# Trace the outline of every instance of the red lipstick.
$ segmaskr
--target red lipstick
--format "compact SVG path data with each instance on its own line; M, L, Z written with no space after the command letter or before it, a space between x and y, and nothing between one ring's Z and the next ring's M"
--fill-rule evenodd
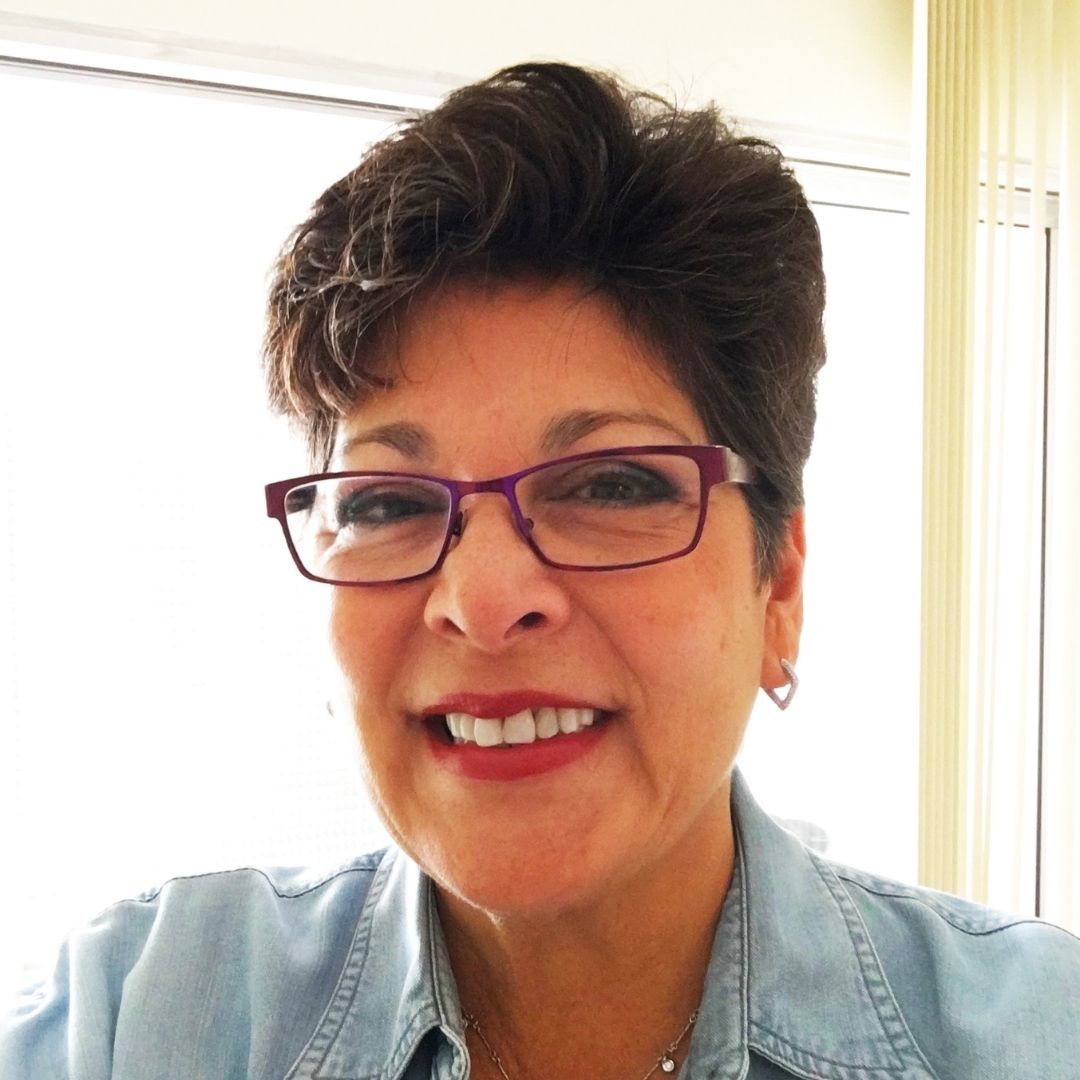
M609 724L605 721L597 721L594 725L572 734L564 734L526 744L484 748L472 743L455 744L443 742L435 733L428 733L427 741L433 755L439 764L465 778L484 781L512 781L547 773L567 766L588 754L607 735Z
M593 702L560 694L536 690L516 690L498 693L462 692L447 695L422 710L424 716L446 715L451 712L459 712L482 718L505 718L528 708L552 707L557 708L589 708L602 711L602 707Z
M601 715L591 726L569 734L564 733L529 743L506 746L483 747L470 742L459 743L449 742L433 727L428 726L427 743L437 763L464 778L486 781L514 781L543 774L568 766L590 752L607 736L611 712L580 698L539 690L517 690L498 693L462 692L447 695L423 710L422 715L429 717L444 716L449 713L464 713L479 718L502 719L527 709L550 708L590 709Z

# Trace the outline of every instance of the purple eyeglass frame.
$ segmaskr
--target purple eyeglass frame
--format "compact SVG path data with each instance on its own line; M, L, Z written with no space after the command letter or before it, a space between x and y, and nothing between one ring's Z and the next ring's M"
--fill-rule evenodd
M711 487L725 483L751 484L757 478L754 466L728 447L709 445L647 445L609 448L549 460L505 476L479 481L466 481L410 472L367 470L320 473L273 482L265 486L267 515L279 522L294 562L301 574L313 581L345 587L366 587L401 584L421 579L437 571L445 559L454 537L462 535L464 523L459 504L466 495L482 493L500 493L507 499L512 512L515 528L541 562L556 569L590 572L602 572L643 567L682 557L694 550L703 532ZM537 545L531 535L531 522L523 514L516 496L516 485L523 478L554 465L624 454L642 454L690 457L698 466L701 485L699 517L692 539L684 548L672 554L635 562L605 566L584 566L560 563L548 558ZM444 487L450 496L446 536L433 565L425 571L403 578L366 582L336 580L315 575L304 566L293 543L286 519L285 499L290 490L323 479L343 479L360 476L399 477L428 481Z

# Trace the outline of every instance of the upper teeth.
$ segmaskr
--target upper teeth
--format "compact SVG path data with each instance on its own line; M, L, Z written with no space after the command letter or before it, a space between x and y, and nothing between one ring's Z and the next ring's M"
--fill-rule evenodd
M597 711L589 708L545 708L526 709L506 718L479 718L462 712L446 714L446 722L456 743L471 742L483 747L529 743L538 739L548 739L560 733L571 734L593 724L597 717Z

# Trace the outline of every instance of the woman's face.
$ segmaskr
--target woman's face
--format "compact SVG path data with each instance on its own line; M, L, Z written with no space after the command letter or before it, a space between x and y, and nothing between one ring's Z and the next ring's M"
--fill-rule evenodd
M728 830L729 774L759 685L780 685L779 656L794 658L801 612L801 534L797 517L777 579L757 587L751 519L737 486L713 488L703 537L690 556L633 570L597 573L558 570L542 564L513 528L509 505L499 493L466 497L466 529L437 572L413 583L332 590L331 642L341 676L334 707L354 717L370 789L385 822L401 846L447 890L491 912L548 914L586 903L659 867L679 866L707 836ZM462 286L440 294L413 311L392 366L395 385L363 402L341 425L333 469L412 471L474 481L507 474L550 458L608 447L708 442L701 420L688 398L671 384L660 361L629 336L605 302L569 285L512 285L493 290ZM458 696L509 695L503 709L563 702L602 710L602 719L586 732L556 735L540 770L476 767L477 755L516 754L516 749L470 747L470 766L442 741L442 724L430 716ZM554 455L543 446L552 424L577 417L560 428L572 440ZM556 747L581 739L570 753Z

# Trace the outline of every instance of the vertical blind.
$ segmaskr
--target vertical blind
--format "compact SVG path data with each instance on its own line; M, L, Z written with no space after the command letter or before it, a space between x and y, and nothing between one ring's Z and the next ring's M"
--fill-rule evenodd
M1046 549L1044 684L1044 750L1042 835L1041 911L1049 918L1080 929L1080 796L1076 790L1080 773L1080 466L1080 2L1054 0L1051 102L1057 98L1061 124L1057 132L1048 124L1048 139L1059 134L1060 240L1051 269L1055 277L1053 323L1057 335L1051 351L1047 404Z
M924 323L925 423L920 877L924 883L1013 909L1031 909L1068 926L1080 925L1076 883L1077 803L1072 793L1078 768L1077 553L1080 510L1075 425L1078 410L1075 295L1077 243L1075 137L1080 36L1076 33L1078 0L930 0L916 5L916 40L922 42L915 78L925 233Z

